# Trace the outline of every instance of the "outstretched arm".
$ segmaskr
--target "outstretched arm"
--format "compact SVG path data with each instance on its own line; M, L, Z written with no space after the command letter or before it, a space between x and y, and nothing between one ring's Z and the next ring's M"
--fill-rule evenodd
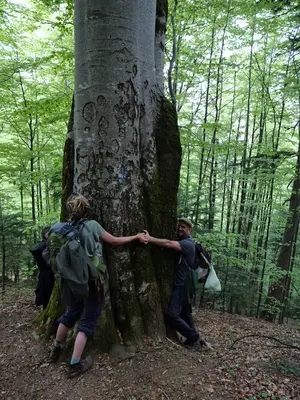
M145 239L150 243L157 245L161 247L168 248L178 251L181 251L181 249L180 245L178 241L172 241L174 240L156 238L149 235L149 234L145 229Z
M123 245L138 239L142 242L144 243L146 242L142 239L146 236L144 233L139 233L135 235L132 236L116 237L107 232L106 232L99 238L103 241L112 245L116 246Z

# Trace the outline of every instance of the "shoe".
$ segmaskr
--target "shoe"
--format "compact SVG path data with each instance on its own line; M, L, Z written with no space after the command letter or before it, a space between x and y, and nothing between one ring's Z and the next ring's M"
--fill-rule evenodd
M184 346L188 349L192 351L193 351L212 350L214 350L213 349L209 343L204 340L199 338L198 340L192 343L188 343Z
M51 363L55 363L58 359L59 358L62 351L62 347L61 346L57 346L53 345L51 349L50 356L50 361Z
M201 344L201 340L199 339L198 338L195 342L187 344L186 346L188 350L193 351L197 351L201 350L202 346Z
M187 347L191 346L192 342L188 339L186 339L183 344L186 348Z
M70 379L74 378L85 372L92 367L93 362L91 356L86 357L88 358L82 359L81 359L79 363L73 364L69 366L69 369L67 377Z

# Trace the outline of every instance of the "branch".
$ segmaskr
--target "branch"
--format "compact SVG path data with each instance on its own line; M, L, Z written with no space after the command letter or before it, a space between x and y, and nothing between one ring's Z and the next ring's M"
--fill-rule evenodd
M9 80L13 77L16 72L15 70L13 73L5 78L0 80L0 84L1 83L5 82Z
M292 348L300 351L300 347L291 344L285 343L271 336L260 335L256 334L252 334L241 337L235 340L229 348L230 349L234 347L235 343L236 343L239 341L249 337L254 337L265 338L273 340L277 342L286 347Z

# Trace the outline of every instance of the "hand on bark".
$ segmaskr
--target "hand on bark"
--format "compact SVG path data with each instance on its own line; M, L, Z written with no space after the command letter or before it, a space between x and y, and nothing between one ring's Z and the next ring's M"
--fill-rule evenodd
M148 238L147 238L145 233L143 232L139 233L136 236L138 240L142 243L147 244L148 242Z

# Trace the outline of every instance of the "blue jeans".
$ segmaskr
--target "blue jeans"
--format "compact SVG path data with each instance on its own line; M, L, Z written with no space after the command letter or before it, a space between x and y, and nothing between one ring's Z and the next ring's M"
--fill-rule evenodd
M199 334L196 330L194 325L194 321L191 312L191 304L186 304L185 297L185 290L184 286L174 286L170 301L168 305L167 309L164 315L166 324L173 329L177 331L187 339L189 343L193 343L199 339Z
M102 305L101 296L97 293L91 293L88 298L80 302L73 306L68 306L64 314L59 318L59 322L66 326L68 328L73 328L77 320L80 318L77 331L85 333L88 337L93 335L96 329L97 321L101 314L102 310Z

